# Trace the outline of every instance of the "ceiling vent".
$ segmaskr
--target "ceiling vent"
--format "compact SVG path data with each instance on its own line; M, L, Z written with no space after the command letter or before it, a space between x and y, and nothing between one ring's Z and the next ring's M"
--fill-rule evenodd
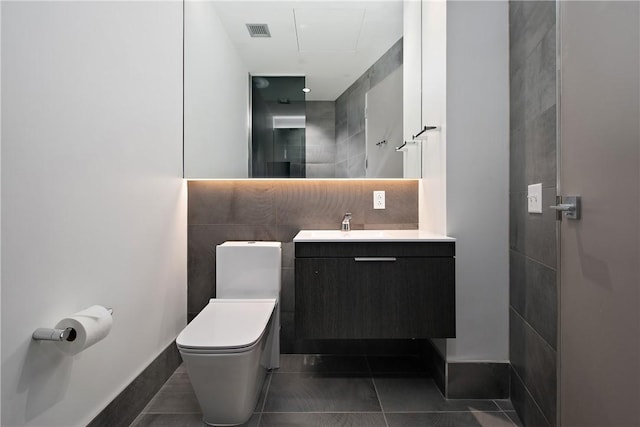
M267 24L246 24L246 26L248 30L251 37L271 37L271 35Z

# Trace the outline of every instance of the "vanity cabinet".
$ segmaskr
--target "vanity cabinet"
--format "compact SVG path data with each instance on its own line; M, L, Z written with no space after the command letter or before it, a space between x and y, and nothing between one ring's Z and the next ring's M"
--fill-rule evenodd
M367 339L455 337L455 242L295 242L295 286L296 334L298 338L311 339Z

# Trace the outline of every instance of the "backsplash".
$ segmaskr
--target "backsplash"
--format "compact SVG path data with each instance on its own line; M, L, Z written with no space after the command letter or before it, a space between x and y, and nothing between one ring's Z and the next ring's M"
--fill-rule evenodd
M352 212L352 229L418 229L418 180L214 180L214 181L188 181L188 318L193 319L215 294L215 246L227 240L270 240L279 241L283 243L281 308L282 322L282 353L295 352L294 331L294 248L292 240L300 229L339 229L344 212ZM386 210L373 210L373 190L384 190L386 194Z

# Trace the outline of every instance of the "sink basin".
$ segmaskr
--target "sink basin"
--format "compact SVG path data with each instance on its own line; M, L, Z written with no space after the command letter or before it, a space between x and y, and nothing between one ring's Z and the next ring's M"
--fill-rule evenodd
M386 233L382 230L353 230L345 232L338 230L310 230L310 237L325 240L333 240L356 239L364 239L368 240L373 239L380 239L385 237Z
M435 241L450 242L456 241L455 239L447 236L436 234L421 230L353 230L346 232L338 230L301 230L293 239L294 242L340 242L338 241L365 242L405 241L407 242L424 241L437 242Z

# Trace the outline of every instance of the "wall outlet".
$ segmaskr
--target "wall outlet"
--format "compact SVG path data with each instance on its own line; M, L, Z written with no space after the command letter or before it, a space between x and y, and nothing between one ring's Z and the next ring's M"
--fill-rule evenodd
M385 209L385 191L373 191L373 209Z
M542 184L541 183L528 186L528 193L527 197L528 205L528 213L542 213Z

